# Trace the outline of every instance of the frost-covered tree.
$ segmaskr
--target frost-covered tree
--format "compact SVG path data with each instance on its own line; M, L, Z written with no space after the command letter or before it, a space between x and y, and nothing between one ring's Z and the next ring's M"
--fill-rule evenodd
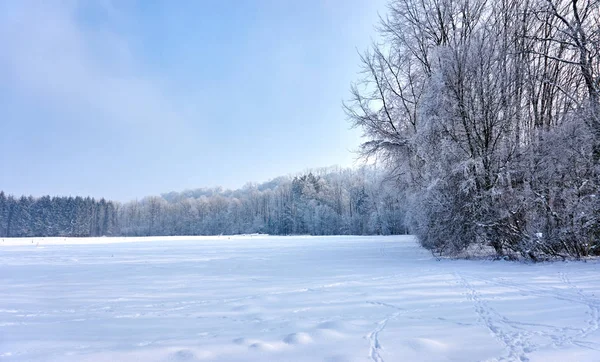
M0 192L0 231L6 236L9 231L11 236L83 236L118 235L133 236L156 235L210 235L251 233L331 235L336 234L398 234L407 232L404 222L405 206L396 189L387 179L387 173L372 166L366 166L357 170L335 168L311 170L292 177L282 177L260 184L248 184L237 190L225 190L220 188L191 190L179 193L175 192L120 204L102 199L75 197L66 198L45 196L37 199L25 197L17 200Z
M362 129L367 139L362 148L364 156L378 158L386 162L410 202L409 226L424 246L440 253L456 254L474 246L490 246L499 255L509 254L534 259L549 256L583 256L600 252L598 236L598 162L600 158L600 114L598 106L600 83L600 5L597 1L555 0L516 1L452 0L394 0L389 3L387 16L381 19L381 40L361 57L365 77L351 87L351 98L344 106L352 124Z

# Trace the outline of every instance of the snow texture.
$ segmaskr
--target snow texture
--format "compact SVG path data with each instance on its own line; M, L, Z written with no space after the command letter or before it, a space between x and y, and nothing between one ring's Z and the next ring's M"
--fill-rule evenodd
M324 361L333 362L370 361L600 361L600 268L596 261L524 264L501 261L477 261L435 260L410 237L272 237L255 235L242 237L47 239L3 239L0 246L0 361Z

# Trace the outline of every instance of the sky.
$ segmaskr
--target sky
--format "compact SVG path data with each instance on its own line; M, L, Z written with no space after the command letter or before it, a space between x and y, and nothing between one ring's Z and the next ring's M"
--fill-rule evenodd
M351 129L342 109L342 101L349 98L349 84L359 78L359 51L365 50L376 36L375 27L379 15L385 12L384 0L88 0L3 0L0 5L0 189L12 195L83 195L124 201L165 192L215 186L235 188L312 168L336 165L344 167L356 165L356 150L360 142L360 130Z

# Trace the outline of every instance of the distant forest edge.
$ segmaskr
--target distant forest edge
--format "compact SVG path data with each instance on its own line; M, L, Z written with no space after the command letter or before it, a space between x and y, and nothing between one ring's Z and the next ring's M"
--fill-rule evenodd
M335 168L320 169L295 177L282 177L260 184L248 184L239 190L224 190L220 188L205 188L180 192L173 192L124 203L86 197L13 197L0 191L0 237L29 237L62 236L68 237L113 236L208 235L251 233L332 235L393 234L407 233L404 222L405 210L395 183L386 179L385 174L372 167L367 166L356 170Z

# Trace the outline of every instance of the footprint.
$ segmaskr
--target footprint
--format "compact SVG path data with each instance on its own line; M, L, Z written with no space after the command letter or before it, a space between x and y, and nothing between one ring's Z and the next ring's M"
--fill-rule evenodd
M301 333L293 333L286 336L283 341L287 344L293 345L306 344L313 342L311 336L306 333L299 332Z
M232 341L234 344L243 345L249 345L253 343L254 341L249 340L245 338L237 338Z
M257 342L252 344L249 346L249 349L259 351L273 351L276 349L275 346L272 345L267 343L261 342Z
M170 359L172 361L192 361L196 360L196 356L195 355L192 351L187 349L183 349L173 353Z

